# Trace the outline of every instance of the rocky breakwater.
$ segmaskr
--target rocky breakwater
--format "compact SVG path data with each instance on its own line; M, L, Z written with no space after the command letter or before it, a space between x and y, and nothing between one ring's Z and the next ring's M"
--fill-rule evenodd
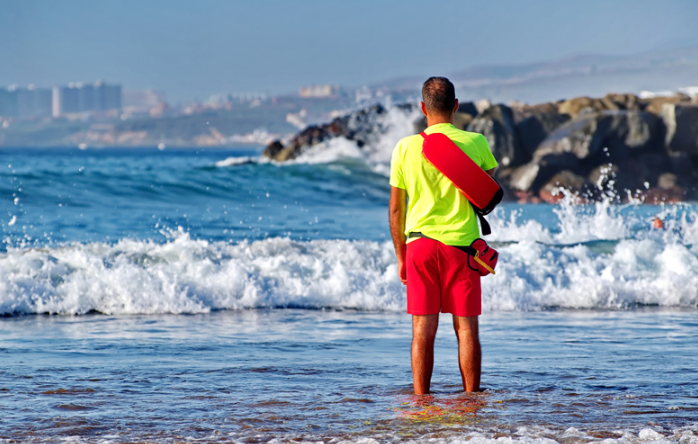
M295 159L309 148L314 147L330 139L341 137L354 142L361 149L370 142L374 142L378 137L386 132L386 126L381 118L387 114L388 110L381 104L377 104L336 118L329 123L309 126L294 136L288 144L284 145L278 140L274 141L267 146L262 156L280 162ZM413 111L414 107L410 104L402 104L395 107L407 115Z
M499 164L497 178L505 188L507 199L523 202L557 202L568 192L581 201L611 198L617 201L639 200L648 203L671 202L698 199L698 121L698 102L686 95L643 99L631 94L609 94L602 98L581 97L536 105L517 104L507 105L484 102L462 104L455 117L455 125L468 131L481 133L486 137ZM278 162L293 159L309 148L335 137L343 137L356 143L360 148L375 141L386 129L380 118L387 112L383 106L377 105L338 118L327 124L312 126L300 132L285 146L278 140L269 145L263 155ZM409 104L398 106L408 116L414 116L415 107ZM413 124L415 133L427 126L425 119L419 118Z

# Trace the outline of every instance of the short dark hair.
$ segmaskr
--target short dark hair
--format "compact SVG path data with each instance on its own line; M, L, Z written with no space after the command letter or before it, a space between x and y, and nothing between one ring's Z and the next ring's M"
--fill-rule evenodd
M428 112L438 115L450 115L454 110L456 98L454 85L446 77L430 77L423 85L422 91L423 101Z

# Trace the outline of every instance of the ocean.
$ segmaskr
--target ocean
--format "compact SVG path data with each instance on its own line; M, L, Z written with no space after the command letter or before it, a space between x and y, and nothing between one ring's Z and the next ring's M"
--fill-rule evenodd
M496 276L484 277L481 328L484 393L463 394L457 364L455 338L447 315L440 321L431 398L411 396L410 344L411 326L389 236L387 165L396 134L389 133L372 147L361 149L342 139L282 165L259 160L260 149L2 149L0 167L2 246L0 252L0 439L4 442L268 442L565 443L698 443L698 207L694 204L651 206L639 203L575 205L572 197L555 206L504 204L489 218L494 233L487 240L501 252ZM665 221L663 231L650 227L657 215Z

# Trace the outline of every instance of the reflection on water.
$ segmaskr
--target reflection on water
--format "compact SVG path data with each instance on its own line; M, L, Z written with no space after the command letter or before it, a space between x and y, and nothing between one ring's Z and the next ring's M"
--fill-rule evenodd
M411 396L410 347L410 318L404 314L341 311L257 310L185 316L102 316L62 317L40 316L4 318L0 321L3 368L0 372L0 438L52 442L74 437L90 442L198 440L206 442L224 440L244 442L295 441L358 441L367 437L382 442L458 440L486 441L506 437L521 440L544 438L562 442L588 442L611 438L627 442L661 439L689 442L698 434L698 396L695 311L638 310L623 312L562 312L485 314L480 321L484 356L483 394L461 393L455 338L445 317L438 335L432 396Z

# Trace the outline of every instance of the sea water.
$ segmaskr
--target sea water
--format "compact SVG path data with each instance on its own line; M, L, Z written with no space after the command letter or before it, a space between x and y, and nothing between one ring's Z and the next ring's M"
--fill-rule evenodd
M341 139L286 165L260 161L258 149L159 150L155 149L5 149L0 152L1 213L0 298L0 439L10 442L406 442L698 442L698 211L693 204L666 206L596 204L578 207L571 198L556 206L504 204L490 219L494 231L489 242L501 252L497 275L483 278L483 393L463 394L457 366L456 344L448 316L441 316L431 397L412 397L409 353L412 320L405 313L405 290L399 281L387 221L387 161L394 137L388 137L365 152ZM656 216L663 218L665 230L650 228Z

